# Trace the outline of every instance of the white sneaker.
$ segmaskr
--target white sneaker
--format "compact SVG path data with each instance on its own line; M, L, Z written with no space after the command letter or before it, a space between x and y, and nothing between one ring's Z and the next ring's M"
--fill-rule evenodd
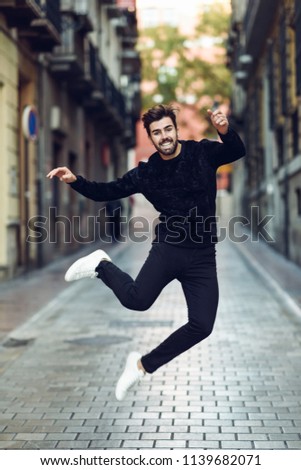
M99 249L86 256L79 259L70 266L65 275L65 280L68 282L78 280L85 278L97 278L97 273L95 270L99 263L104 260L111 261L111 259L104 251Z
M141 357L141 354L137 352L132 352L128 355L126 363L125 368L117 383L115 391L116 400L120 401L124 399L128 390L134 385L140 381L145 375L143 370L139 369L137 363Z

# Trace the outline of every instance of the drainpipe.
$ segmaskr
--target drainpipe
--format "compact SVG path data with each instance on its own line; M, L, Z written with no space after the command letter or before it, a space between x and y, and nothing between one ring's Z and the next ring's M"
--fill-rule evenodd
M44 185L43 183L45 175L44 176L45 170L44 160L45 156L45 148L43 120L44 103L43 99L44 85L43 87L44 75L44 70L42 59L38 59L38 104L39 126L39 136L37 144L37 179L36 183L37 189L37 202L38 218L42 217L44 213L44 203L45 191L43 191ZM44 265L44 259L43 242L37 244L37 267L40 268Z
M289 192L290 188L288 170L288 164L286 152L285 151L284 172L284 253L287 259L290 259L290 217L289 196ZM287 146L284 147L287 148Z

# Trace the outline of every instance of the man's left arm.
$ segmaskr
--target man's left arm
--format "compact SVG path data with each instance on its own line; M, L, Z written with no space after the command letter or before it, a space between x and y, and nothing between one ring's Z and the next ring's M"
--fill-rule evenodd
M223 143L208 141L208 150L210 161L216 168L222 165L233 162L246 155L246 151L245 147L240 137L233 129L229 127L229 123L226 115L219 110L214 111L208 110L208 113L211 119L212 124L216 129Z

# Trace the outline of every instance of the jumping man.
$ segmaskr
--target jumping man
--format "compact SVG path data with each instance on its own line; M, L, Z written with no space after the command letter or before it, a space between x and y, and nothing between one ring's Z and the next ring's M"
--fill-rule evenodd
M207 110L212 123L221 138L222 142L203 139L199 142L190 140L179 140L175 110L172 106L158 105L150 109L143 115L142 120L147 133L156 150L146 162L140 162L137 167L127 172L123 177L109 183L88 181L81 176L75 175L66 167L55 168L46 176L50 178L57 177L81 194L96 201L110 201L124 198L136 193L142 193L160 214L159 221L148 257L135 280L116 266L105 252L99 249L73 263L64 276L68 282L86 278L99 278L112 290L123 306L133 310L144 311L150 308L164 287L176 278L181 284L187 304L189 320L152 351L143 355L137 352L132 352L128 355L123 373L117 383L115 393L117 400L123 400L129 388L141 380L146 373L152 373L174 358L209 336L213 329L218 303L218 287L215 256L217 237L215 213L216 185L216 172L219 166L236 161L245 155L245 147L237 133L229 127L229 123L225 114L219 110Z

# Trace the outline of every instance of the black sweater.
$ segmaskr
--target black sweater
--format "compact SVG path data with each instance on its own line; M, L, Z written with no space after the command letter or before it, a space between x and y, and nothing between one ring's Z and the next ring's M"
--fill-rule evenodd
M193 141L180 141L182 145L181 153L176 157L170 160L163 160L158 152L152 154L147 162L140 162L137 167L129 171L123 177L108 183L86 181L82 176L77 176L77 182L71 183L71 187L83 195L96 201L108 201L122 198L141 192L160 214L160 222L156 228L156 236L155 241L160 241L194 247L216 243L215 201L216 197L216 171L219 166L236 161L245 155L245 148L241 139L233 129L229 129L228 133L220 136L223 143L204 139L199 142Z

